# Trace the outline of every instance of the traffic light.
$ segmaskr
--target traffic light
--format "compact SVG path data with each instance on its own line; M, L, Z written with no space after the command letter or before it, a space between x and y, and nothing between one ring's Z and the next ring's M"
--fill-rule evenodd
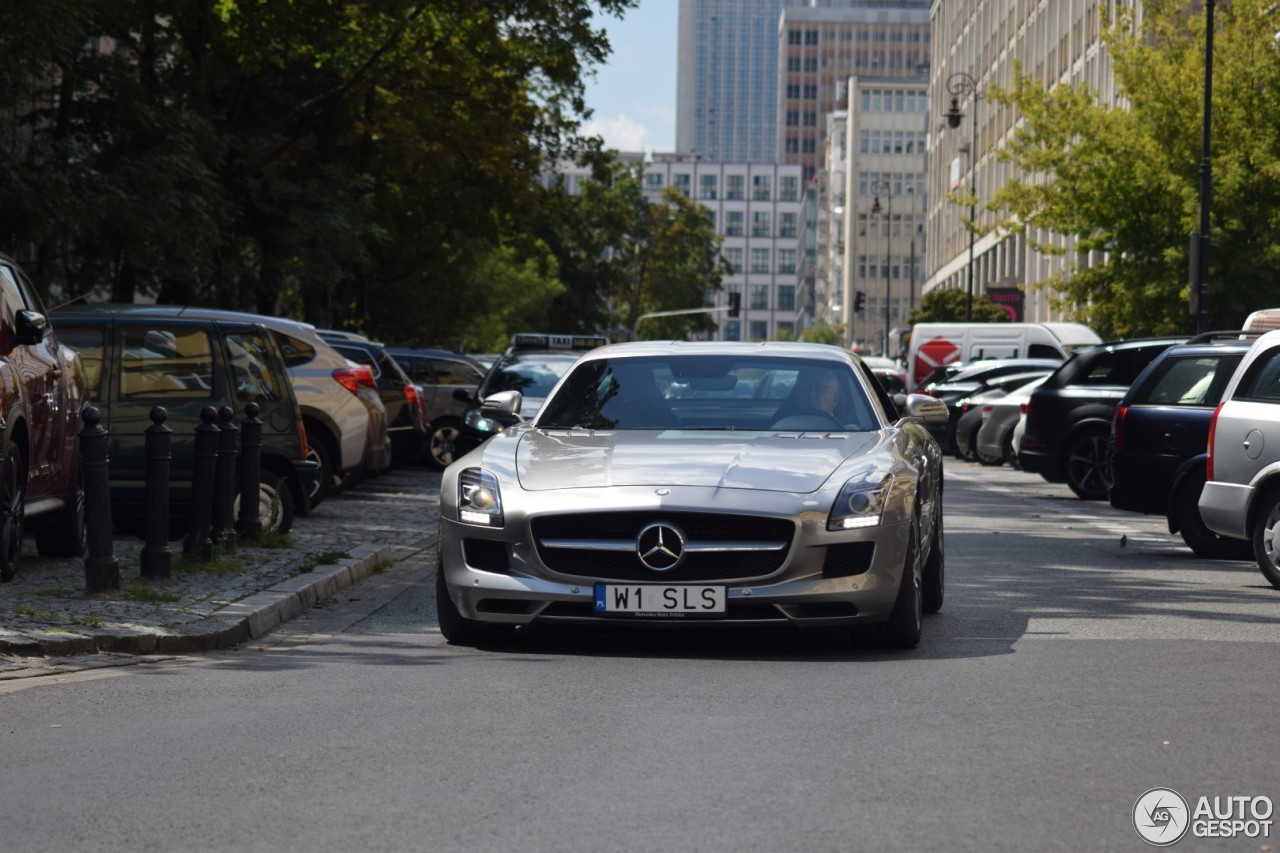
M729 308L728 313L728 317L733 318L739 318L741 306L741 293L734 291L728 294L728 302Z
M858 290L855 294L854 308L853 309L855 313L860 313L865 310L866 298L866 293Z

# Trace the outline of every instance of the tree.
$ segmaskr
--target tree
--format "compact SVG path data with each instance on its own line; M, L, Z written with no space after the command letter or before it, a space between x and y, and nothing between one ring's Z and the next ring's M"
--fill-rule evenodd
M934 289L923 296L918 306L909 312L908 323L912 325L923 322L961 322L965 320L967 295L966 291L954 289ZM993 302L987 294L977 294L972 301L972 321L977 322L1009 322L1010 315L999 305Z
M1189 235L1198 231L1204 61L1204 18L1189 14L1182 0L1147 0L1139 29L1128 11L1105 34L1124 106L1107 106L1089 88L1058 86L1048 90L1017 68L1010 88L991 87L991 99L1016 111L1022 122L999 157L1020 167L1025 177L1006 184L989 205L1005 214L1004 231L1043 230L1075 237L1077 250L1102 258L1091 266L1071 263L1066 273L1047 283L1062 295L1060 303L1107 338L1190 331L1194 324L1188 310ZM1213 80L1214 196L1212 205L1209 310L1214 328L1238 328L1248 311L1275 302L1280 286L1280 100L1280 65L1275 38L1278 21L1271 0L1235 0L1218 6Z
M834 324L818 323L802 332L800 340L805 342L829 344L843 347L844 324Z

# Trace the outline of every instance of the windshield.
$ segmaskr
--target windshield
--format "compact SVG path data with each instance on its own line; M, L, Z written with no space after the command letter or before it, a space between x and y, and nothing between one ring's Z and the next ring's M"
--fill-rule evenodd
M641 430L689 429L708 430L858 431L879 429L880 418L849 366L841 362L758 356L703 356L675 355L589 360L576 367L541 411L535 426L546 429Z
M525 398L545 398L576 359L576 355L566 357L534 352L504 357L489 374L480 393L481 398L503 391L520 391Z

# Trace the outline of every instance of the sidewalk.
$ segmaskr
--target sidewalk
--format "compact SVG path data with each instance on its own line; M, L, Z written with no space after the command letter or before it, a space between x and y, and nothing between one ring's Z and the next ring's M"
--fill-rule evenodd
M256 638L359 581L435 546L439 476L416 467L388 473L325 500L308 518L297 519L289 535L293 548L268 548L244 545L209 567L180 559L182 542L169 543L175 554L173 577L163 581L148 581L139 575L141 539L117 537L113 546L120 565L121 591L105 595L85 595L83 559L43 559L27 541L16 579L0 586L0 681L27 669L21 659L27 656L60 656L102 653L141 654L183 654L224 648Z

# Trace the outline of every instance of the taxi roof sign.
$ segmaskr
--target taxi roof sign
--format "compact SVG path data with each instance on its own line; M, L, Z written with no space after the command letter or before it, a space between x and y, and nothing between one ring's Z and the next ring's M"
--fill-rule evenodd
M608 337L597 335L575 335L536 333L517 333L511 337L509 350L535 350L539 349L578 350L584 351L609 344Z

